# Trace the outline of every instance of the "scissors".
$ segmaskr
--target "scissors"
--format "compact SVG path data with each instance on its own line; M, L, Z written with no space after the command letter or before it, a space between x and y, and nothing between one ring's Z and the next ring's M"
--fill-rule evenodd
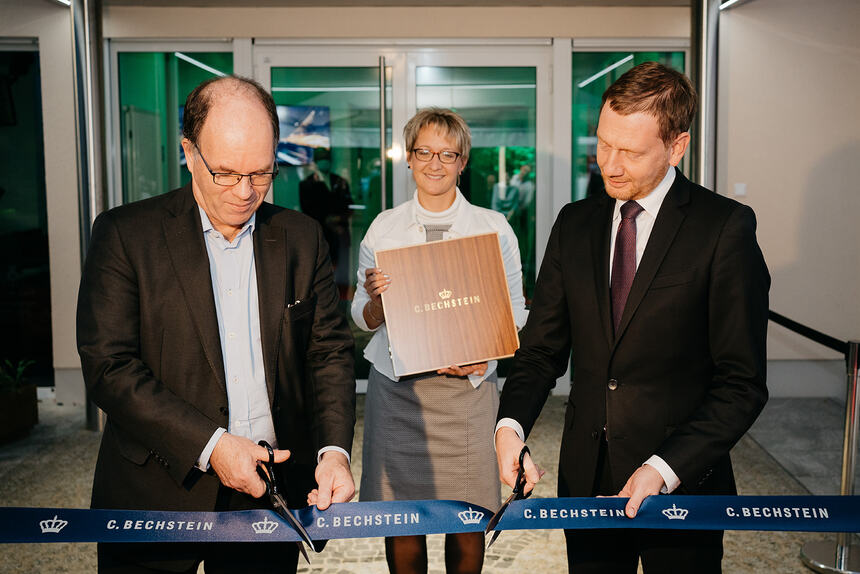
M507 508L512 501L528 498L532 492L524 493L526 482L524 467L524 456L530 452L528 447L524 445L519 455L519 468L515 485L512 493L504 502L496 513L491 517L485 530L485 534L489 534L496 527ZM496 541L501 531L496 530L487 546L487 550Z
M315 552L317 552L311 539L307 531L289 510L286 502L278 489L274 471L274 452L272 447L266 440L261 440L258 444L266 448L268 452L269 460L265 463L258 460L257 472L263 480L266 485L268 495L275 511L289 523L307 545ZM297 542L301 553L310 565L309 556L303 544L301 541Z

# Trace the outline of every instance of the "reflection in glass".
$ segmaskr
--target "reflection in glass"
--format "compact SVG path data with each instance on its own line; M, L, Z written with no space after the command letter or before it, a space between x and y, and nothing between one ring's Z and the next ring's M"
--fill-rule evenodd
M597 194L604 193L604 186L596 160L596 132L603 92L622 75L636 65L648 61L656 61L684 73L684 52L574 52L572 62L573 93L572 114L572 132L573 148L571 201L576 201Z
M518 238L523 266L524 284L527 300L531 298L535 277L535 167L536 115L536 69L532 67L449 67L421 66L416 69L417 105L419 109L431 106L450 108L464 117L472 132L472 152L458 187L471 203L504 213Z
M231 74L233 70L233 53L135 52L118 53L118 67L122 168L122 197L124 203L155 196L184 185L190 181L190 175L185 166L184 154L180 145L182 121L185 99L198 84L212 77Z
M275 178L273 190L275 204L302 211L317 220L329 245L335 280L340 293L345 314L349 317L348 306L354 292L360 242L381 207L381 171L383 164L387 172L387 182L391 182L391 160L387 157L384 165L380 157L379 67L273 67L271 71L271 86L281 122L281 137L278 147L279 175ZM356 378L367 378L369 367L361 354L371 335L351 325L356 341ZM390 102L391 69L386 69L386 102ZM386 144L390 146L390 103L386 113ZM386 188L387 205L391 206L391 183Z

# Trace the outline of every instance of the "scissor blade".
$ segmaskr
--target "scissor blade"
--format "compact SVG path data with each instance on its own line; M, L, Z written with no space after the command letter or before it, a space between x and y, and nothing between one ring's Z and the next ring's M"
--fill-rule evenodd
M291 526L295 529L305 543L315 552L317 552L309 534L304 527L295 517L287 507L285 502L279 493L271 496L274 508L278 513L281 516L286 519ZM303 553L307 559L307 556L303 549Z
M499 510L493 515L489 521L485 530L485 534L493 530L500 520L503 514L511 502L515 498L515 494L511 494L504 502L501 506Z
M485 550L488 550L493 544L499 536L501 532L502 531L493 531L493 535L487 545Z

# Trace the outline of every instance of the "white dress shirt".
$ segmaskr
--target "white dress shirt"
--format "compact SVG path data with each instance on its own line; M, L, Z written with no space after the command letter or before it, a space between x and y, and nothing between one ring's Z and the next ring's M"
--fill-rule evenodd
M394 374L387 329L385 323L374 329L370 329L363 315L363 309L371 299L364 286L366 269L375 267L375 251L425 243L426 235L421 219L422 208L418 202L416 190L412 200L379 214L373 221L361 243L357 276L357 287L351 307L351 315L357 326L364 331L376 331L364 351L365 358L382 374L392 380L399 380ZM450 214L451 227L442 237L447 239L494 232L498 233L502 256L510 294L515 324L519 330L525 323L528 315L523 294L521 264L517 238L504 216L497 212L470 204L457 188L455 199L451 207L442 214L425 215L425 222L447 223ZM497 361L489 361L484 375L469 375L470 382L476 387L495 371Z
M643 209L636 218L636 264L638 269L656 219L663 202L675 179L675 168L670 166L666 174L659 184L645 197L636 201ZM672 493L680 484L680 479L667 463L660 456L653 455L643 463L651 466L659 472L664 481L663 493ZM610 249L610 285L612 270L612 260L615 248L617 231L621 220L620 208L627 201L616 199L613 213ZM496 433L500 427L509 427L516 431L521 440L525 441L523 429L519 422L511 418L503 418L496 424Z

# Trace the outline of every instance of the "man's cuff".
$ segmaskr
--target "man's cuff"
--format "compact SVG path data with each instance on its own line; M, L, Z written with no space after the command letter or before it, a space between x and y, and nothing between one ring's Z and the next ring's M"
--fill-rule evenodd
M521 441L525 442L524 430L520 424L515 420L511 418L501 418L498 422L495 428L494 433L494 437L502 427L512 428L517 434ZM495 445L495 440L493 442Z
M323 454L330 451L334 451L342 453L347 459L348 463L351 463L351 458L348 452L341 447L335 446L327 446L322 448L318 452L318 463L320 462Z
M195 467L204 472L208 471L210 467L209 460L214 449L218 441L223 434L227 432L225 428L219 427L213 434L199 457Z
M680 480L678 477L668 464L660 457L656 455L652 455L644 464L651 466L660 474L664 481L664 485L661 489L661 494L669 494L671 493L680 486Z

